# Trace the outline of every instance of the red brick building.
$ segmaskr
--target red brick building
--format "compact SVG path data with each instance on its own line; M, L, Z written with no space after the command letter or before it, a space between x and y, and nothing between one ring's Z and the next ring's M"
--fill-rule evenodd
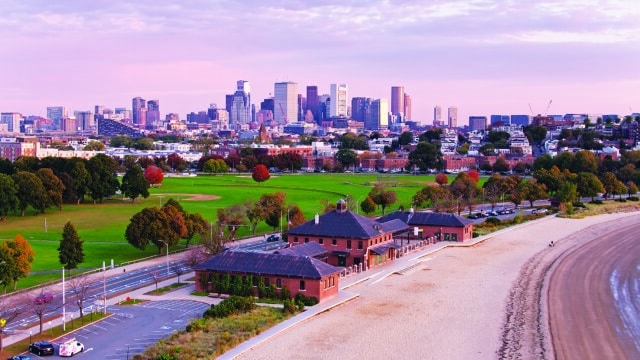
M412 210L407 212L401 211L392 212L378 219L379 222L383 222L395 220L400 220L411 227L413 234L418 233L412 238L423 239L434 237L439 241L448 241L459 242L471 240L473 236L473 226L474 222L458 215L449 213L421 212L415 212Z
M278 292L284 288L288 289L293 298L299 293L307 297L315 297L318 301L322 301L338 293L339 273L341 269L335 267L309 256L300 256L283 254L237 251L229 250L218 254L193 267L195 274L195 290L201 292L213 292L214 290L210 280L214 274L230 274L232 284L235 277L244 277L253 276L255 288L257 279L261 279L265 286L274 285Z
M323 246L328 252L327 262L332 265L340 267L359 266L373 267L395 258L395 249L402 247L402 242L395 242L409 232L409 227L400 220L394 220L383 223L376 221L352 212L346 209L346 203L341 199L337 204L337 209L321 215L316 215L315 219L302 224L288 231L288 241L291 247L311 242L315 242Z

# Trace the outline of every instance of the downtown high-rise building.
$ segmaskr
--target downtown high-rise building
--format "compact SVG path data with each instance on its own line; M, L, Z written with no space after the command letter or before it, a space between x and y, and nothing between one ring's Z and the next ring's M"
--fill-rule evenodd
M274 84L274 119L277 124L287 124L297 121L298 109L298 84L293 82L279 82Z
M348 86L345 84L330 84L330 102L329 117L348 117Z
M364 123L369 118L369 114L371 106L371 98L361 97L353 97L351 103L351 118L356 121Z
M450 129L454 129L458 127L458 111L457 107L451 106L448 109L448 126Z
M492 127L495 126L509 126L511 123L510 116L508 115L498 115L494 114L490 116L490 123Z
M237 83L237 88L231 99L230 110L229 112L230 116L230 125L239 125L251 123L252 118L251 97L250 98L251 91L249 82L244 80L239 80Z
M411 110L412 104L410 95L406 93L404 93L404 120L408 121L412 120Z
M312 113L314 121L318 122L319 100L318 90L317 86L306 86L306 96L307 100L306 105L306 110Z
M90 130L95 127L94 117L92 111L74 111L75 120L75 124L77 129L81 131Z
M132 120L134 125L141 129L146 129L146 114L147 110L146 105L146 100L140 97L136 97L132 99Z
M7 131L13 133L20 133L20 123L23 119L22 114L15 112L4 112L0 114L0 124L6 124Z
M372 101L369 113L369 117L365 121L364 128L368 130L376 130L387 129L389 125L389 104L387 99L381 98Z
M52 120L53 124L54 129L59 129L63 119L68 117L68 113L66 107L64 106L49 106L51 107L47 107L47 118Z
M159 104L159 100L155 99L156 100L147 100L146 125L146 129L150 130L159 129L162 127L162 123L160 115Z
M402 121L405 117L405 104L404 86L391 86L391 113L398 121Z
M486 130L487 126L487 117L485 116L469 116L469 129L472 131L477 131Z
M440 106L438 105L434 107L434 109L433 126L436 127L440 127L443 125L442 118L442 110Z

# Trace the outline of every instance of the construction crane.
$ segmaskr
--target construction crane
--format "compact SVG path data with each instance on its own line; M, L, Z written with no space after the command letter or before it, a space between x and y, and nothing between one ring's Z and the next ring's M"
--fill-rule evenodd
M547 106L545 111L544 116L547 116L548 114L549 109L552 103L552 100L550 100Z
M529 108L532 116L536 116L535 115L529 102L528 106L529 104Z

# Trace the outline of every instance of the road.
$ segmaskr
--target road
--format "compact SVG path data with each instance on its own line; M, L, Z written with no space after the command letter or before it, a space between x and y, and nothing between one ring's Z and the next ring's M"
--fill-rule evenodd
M640 299L638 284L640 277L640 240L637 235L640 228L640 224L636 224L617 227L604 236L595 239L573 250L559 261L550 278L548 297L551 336L556 359L640 359L640 344L634 343L633 337L635 332L635 341L640 342L640 326L637 322ZM621 310L631 311L628 318L621 317L617 305L623 305ZM614 296L619 298L617 304Z

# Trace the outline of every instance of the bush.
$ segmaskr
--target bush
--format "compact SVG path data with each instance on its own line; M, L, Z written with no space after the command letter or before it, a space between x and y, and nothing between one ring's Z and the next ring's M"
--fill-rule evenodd
M598 199L593 199L595 200L590 201L590 204L601 205L603 204L603 201Z
M629 196L627 199L627 200L632 201L640 201L640 198L636 196Z
M575 208L586 208L586 205L583 203L579 201L575 202L573 204L574 209Z
M313 306L317 304L318 303L318 299L314 297L308 297L300 293L297 293L295 297L295 302L297 303L301 303L305 306Z
M479 233L475 231L472 233L472 237L474 238L479 237Z
M290 299L287 299L283 300L283 311L286 313L293 314L296 312L296 308L295 304L293 300L289 298Z
M514 224L518 224L522 223L523 219L521 214L519 213L517 213L512 220L513 225Z
M485 221L485 223L493 225L498 225L502 222L501 221L499 218L495 217L488 217Z
M207 309L203 315L204 318L224 318L229 316L229 315L249 312L255 308L255 298L249 297L232 296L229 298L224 300L217 305L212 305L211 308Z
M614 201L623 203L627 201L627 199L623 198L617 198L619 199L615 199Z

